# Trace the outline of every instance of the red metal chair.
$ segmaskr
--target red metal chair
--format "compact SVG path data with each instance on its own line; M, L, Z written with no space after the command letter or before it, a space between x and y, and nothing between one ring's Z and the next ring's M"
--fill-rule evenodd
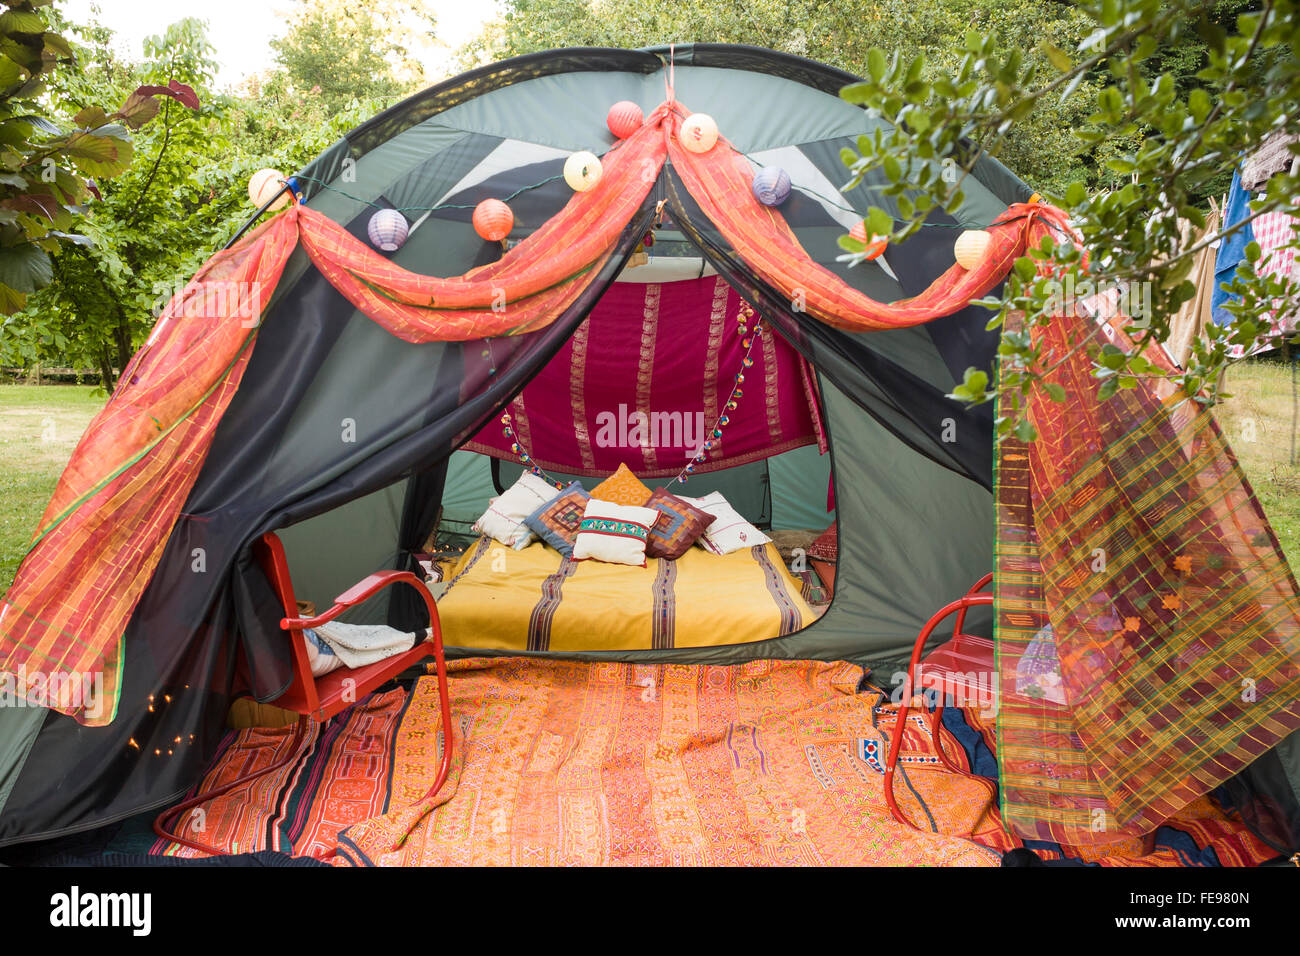
M392 570L373 573L340 595L327 611L312 617L300 617L282 542L273 532L265 533L254 546L254 554L286 612L279 626L289 633L293 678L287 690L272 702L275 706L299 714L289 750L281 760L213 790L198 794L164 811L154 820L153 830L159 837L214 855L223 855L224 851L170 832L171 819L198 805L221 796L285 766L297 756L310 719L325 722L427 656L435 658L444 744L438 775L424 798L430 798L438 792L449 774L453 745L453 734L447 677L437 605L423 581L412 572ZM348 609L358 605L385 588L400 583L414 587L425 603L430 621L428 633L409 650L364 667L337 669L318 678L312 675L302 631L332 621Z
M940 760L950 771L968 775L951 760L944 746L942 734L942 716L946 694L951 694L960 699L969 699L991 690L995 697L999 690L995 673L994 643L989 639L963 632L967 609L974 606L993 605L993 595L983 590L992 582L992 573L982 577L964 596L946 605L933 615L921 630L915 643L905 678L902 696L886 762L884 788L886 802L894 819L914 829L919 829L898 806L894 793L893 783L907 721L915 696L919 669L923 668L927 682L936 692L935 706L931 716L930 731ZM955 612L956 616L952 638L922 660L925 645L939 624ZM996 794L995 785L981 777L969 775L988 784L990 798ZM990 679L982 687L979 676L985 675Z

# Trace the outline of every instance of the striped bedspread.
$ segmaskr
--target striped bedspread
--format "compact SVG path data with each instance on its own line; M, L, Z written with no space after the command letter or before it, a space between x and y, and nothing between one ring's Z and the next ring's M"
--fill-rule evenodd
M518 552L484 536L470 548L449 573L450 584L438 602L445 642L450 646L489 649L570 651L652 649L745 643L789 634L813 622L815 615L772 544L757 546L720 557L694 547L677 560L649 559L645 568L566 558L539 542Z

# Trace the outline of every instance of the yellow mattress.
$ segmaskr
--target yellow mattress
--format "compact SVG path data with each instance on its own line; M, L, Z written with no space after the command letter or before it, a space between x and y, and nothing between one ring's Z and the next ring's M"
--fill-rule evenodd
M566 558L538 541L519 552L484 536L451 568L448 587L437 603L447 645L486 649L569 651L659 649L745 643L789 634L811 623L816 615L802 597L799 584L791 576L771 543L718 557L695 546L677 560L649 559L645 568Z

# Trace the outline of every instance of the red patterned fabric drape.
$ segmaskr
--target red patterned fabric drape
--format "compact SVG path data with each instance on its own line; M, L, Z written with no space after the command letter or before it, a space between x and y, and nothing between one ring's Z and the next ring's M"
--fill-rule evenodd
M710 437L742 370L746 377L743 393L715 445L695 471L701 474L758 460L818 441L814 397L806 388L801 355L770 329L752 347L752 367L744 370L745 343L753 333L751 323L745 336L738 334L742 300L720 276L658 284L616 283L605 293L579 330L529 383L511 405L515 436L532 461L544 470L588 477L606 477L624 463L643 479L675 477ZM498 420L493 420L463 447L509 461L516 458Z
M454 278L439 278L408 272L350 235L343 227L316 211L299 206L287 214L300 216L300 239L312 262L351 303L396 336L410 342L470 340L523 333L545 327L584 291L615 250L619 236L641 206L654 182L665 155L662 131L648 124L604 156L602 177L592 189L575 195L562 211L497 260Z
M1161 383L1145 382L1098 402L1087 349L1069 350L1081 339L1132 345L1115 323L1099 326L1092 318L1063 316L1057 324L1033 331L1049 362L1062 361L1049 379L1065 388L1066 400L1058 404L1036 391L1028 409L1040 436L1030 444L1007 438L999 450L997 480L996 632L1001 689L997 722L1003 816L1009 829L1023 837L1081 845L1105 844L1152 831L1186 804L1213 789L1300 726L1300 591L1262 510L1211 412Z

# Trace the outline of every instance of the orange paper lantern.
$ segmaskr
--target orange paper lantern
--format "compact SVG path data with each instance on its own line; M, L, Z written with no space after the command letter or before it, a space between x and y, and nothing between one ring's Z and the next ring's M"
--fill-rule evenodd
M636 103L624 100L614 104L610 109L607 118L607 126L616 138L623 139L631 135L644 124L643 111Z
M476 206L472 219L475 230L484 239L490 241L499 241L505 239L513 227L513 214L508 205L498 199L485 199Z
M888 242L887 238L872 234L870 241L866 236L865 222L858 221L850 229L849 235L866 246L865 257L869 260L873 260L879 257L886 250Z

